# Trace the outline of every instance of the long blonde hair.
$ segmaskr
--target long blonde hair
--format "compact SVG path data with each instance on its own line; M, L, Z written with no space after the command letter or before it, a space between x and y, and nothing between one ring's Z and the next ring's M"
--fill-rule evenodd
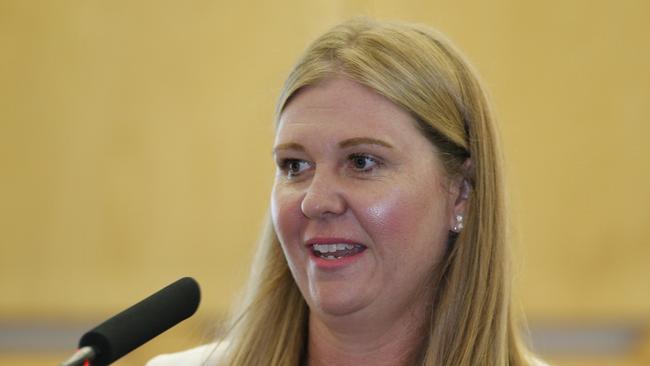
M451 234L450 247L431 281L435 296L431 303L426 336L414 352L414 363L420 365L528 365L526 351L522 344L510 302L510 280L506 242L506 224L503 187L495 124L485 93L474 71L461 54L437 32L419 25L380 22L367 19L354 19L334 27L312 43L290 73L279 99L276 119L298 90L336 76L342 76L371 88L413 115L422 131L438 149L448 175L465 178L471 185L464 230L458 236ZM271 223L269 219L258 250L246 298L227 335L229 346L223 358L223 365L278 365L297 366L306 360L307 323L309 311L290 272ZM464 164L469 157L471 164Z

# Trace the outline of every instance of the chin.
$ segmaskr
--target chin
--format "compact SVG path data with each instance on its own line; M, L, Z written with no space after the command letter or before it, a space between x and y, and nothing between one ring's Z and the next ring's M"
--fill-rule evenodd
M368 303L359 289L346 289L341 291L340 285L333 289L321 288L316 288L312 287L310 292L311 298L308 302L311 311L326 316L344 316L349 315L361 310L366 307Z

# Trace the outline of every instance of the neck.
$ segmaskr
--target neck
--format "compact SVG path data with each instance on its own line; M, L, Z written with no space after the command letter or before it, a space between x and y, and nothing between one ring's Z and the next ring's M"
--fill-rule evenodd
M308 366L322 366L329 365L346 366L350 365L360 366L369 365L378 366L389 365L393 366L410 365L415 352L421 344L425 333L422 325L427 323L424 309L410 310L397 317L369 317L363 314L354 314L337 317L323 317L310 312L309 321L308 354Z

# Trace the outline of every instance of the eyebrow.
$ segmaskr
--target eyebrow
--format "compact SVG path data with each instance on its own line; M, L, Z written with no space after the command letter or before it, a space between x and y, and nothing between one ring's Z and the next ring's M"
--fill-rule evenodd
M338 144L340 148L348 148L353 146L362 145L379 145L391 149L394 147L387 142L378 139L366 137L359 137L355 138L352 138L342 141ZM272 152L275 154L281 150L294 150L303 152L307 150L300 143L290 142L281 144L273 148Z
M275 154L280 150L295 150L304 152L305 148L300 144L292 142L288 142L290 143L284 143L277 146L273 148L272 153Z
M352 146L361 145L377 145L392 149L394 147L387 142L378 139L366 137L359 137L357 138L353 138L347 139L339 143L339 147L343 148L347 148Z

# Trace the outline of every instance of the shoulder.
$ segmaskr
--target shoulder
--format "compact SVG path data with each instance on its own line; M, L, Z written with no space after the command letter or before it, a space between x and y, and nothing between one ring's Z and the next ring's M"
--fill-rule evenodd
M200 366L208 364L214 364L219 359L227 344L221 343L211 343L177 353L165 354L157 356L147 362L146 366L170 366L174 365L195 366Z
M530 357L530 366L549 366L547 363L540 359L536 357Z

